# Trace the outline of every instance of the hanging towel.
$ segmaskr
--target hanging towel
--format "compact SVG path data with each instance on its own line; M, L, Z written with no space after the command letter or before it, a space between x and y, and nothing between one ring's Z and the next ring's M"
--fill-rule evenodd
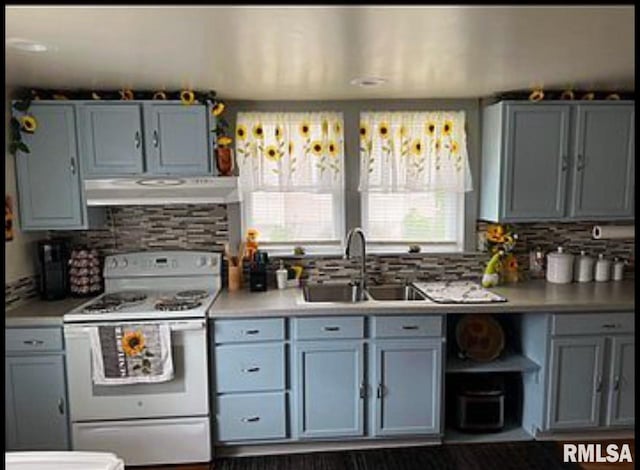
M165 324L117 324L90 326L90 331L93 371L93 382L97 385L115 385L164 382L172 379L174 374L171 350L171 333L170 326Z

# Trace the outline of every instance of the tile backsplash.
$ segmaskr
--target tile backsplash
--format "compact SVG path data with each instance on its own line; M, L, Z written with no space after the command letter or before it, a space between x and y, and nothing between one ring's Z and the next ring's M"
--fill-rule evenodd
M108 210L107 229L85 231L51 232L56 236L64 235L71 238L72 242L98 249L104 255L136 251L182 249L221 251L229 236L229 225L226 205L172 205L168 206L131 206L113 207ZM634 269L634 240L593 240L590 233L594 223L525 223L515 225L515 232L520 236L515 251L525 279L528 271L528 252L538 246L545 252L554 250L559 244L574 254L585 248L592 256L603 252L608 257L616 256L631 261L626 270L626 277L632 277ZM461 253L457 254L409 254L369 256L367 262L367 271L372 280L390 281L408 279L430 280L435 279L479 279L489 257L489 253ZM286 264L301 264L310 282L320 282L346 280L358 274L359 265L357 260L345 260L340 256L324 257L286 258ZM270 269L276 271L280 258L272 258ZM485 231L487 222L478 222L477 231Z
M38 285L39 277L34 275L35 276L27 276L5 284L5 309L15 308L25 302L38 296Z

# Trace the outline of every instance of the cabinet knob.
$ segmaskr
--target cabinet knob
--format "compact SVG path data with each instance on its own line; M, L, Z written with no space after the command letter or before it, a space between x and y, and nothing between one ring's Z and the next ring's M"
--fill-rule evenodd
M64 402L63 398L60 398L58 401L58 410L61 415L64 415Z
M619 391L620 385L620 377L618 376L617 375L614 379L613 390L617 392Z
M563 155L561 158L562 162L561 169L562 171L566 171L568 168L569 164L567 155Z
M135 148L140 148L141 142L140 132L138 131L136 131L134 135L134 138Z
M76 166L75 159L76 158L72 157L70 159L70 170L73 175L77 174L76 173Z
M376 395L378 399L381 399L383 397L384 393L384 388L383 384L379 383L377 387Z
M596 384L596 392L599 393L602 391L602 387L603 383L602 376L598 376Z
M584 169L585 165L585 160L583 155L582 154L578 154L577 157L577 170L580 171Z
M155 130L153 132L153 146L157 148L159 143L158 132L159 131Z
M366 386L363 382L363 384L361 384L359 390L360 398L362 399L366 398Z

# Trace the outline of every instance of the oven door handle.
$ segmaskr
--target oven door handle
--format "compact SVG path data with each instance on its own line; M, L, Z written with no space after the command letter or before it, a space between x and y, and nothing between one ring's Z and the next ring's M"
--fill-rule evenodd
M200 330L206 327L206 322L202 321L203 322L185 322L169 323L171 331L185 331Z
M204 329L206 326L206 321L203 320L199 321L169 322L167 323L172 331L195 331ZM85 326L65 325L65 334L68 337L77 337L85 335L90 332L90 327ZM146 322L136 322L132 321L132 323L148 323ZM163 324L162 322L154 322L156 323ZM94 326L99 326L102 324L97 324Z

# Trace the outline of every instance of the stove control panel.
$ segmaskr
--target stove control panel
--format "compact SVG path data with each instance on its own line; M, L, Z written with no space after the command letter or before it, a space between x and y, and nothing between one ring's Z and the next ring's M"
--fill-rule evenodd
M142 252L114 255L106 257L104 267L105 277L154 276L214 275L221 275L221 254L212 252L172 251L170 252Z

